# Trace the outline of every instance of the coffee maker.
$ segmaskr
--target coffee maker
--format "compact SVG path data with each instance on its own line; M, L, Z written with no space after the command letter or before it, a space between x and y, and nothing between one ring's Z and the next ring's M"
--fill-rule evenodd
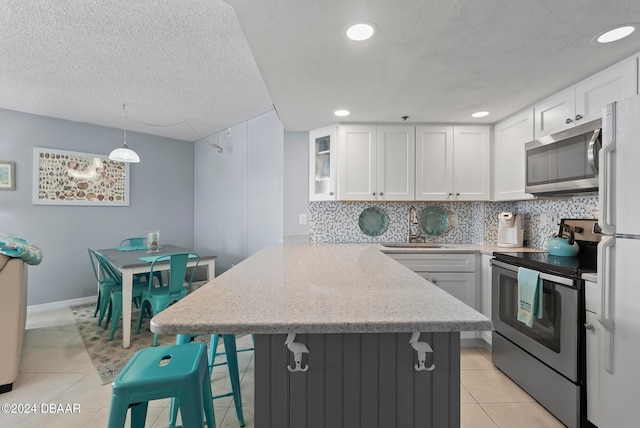
M511 212L501 212L498 216L499 223L498 226L498 230L497 247L508 247L515 248L522 247L523 243L523 229L522 216Z

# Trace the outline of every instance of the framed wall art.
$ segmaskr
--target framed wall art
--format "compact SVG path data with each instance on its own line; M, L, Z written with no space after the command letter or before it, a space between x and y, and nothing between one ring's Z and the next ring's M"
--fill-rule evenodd
M128 163L109 160L105 155L33 147L33 178L32 203L43 205L78 205L101 206L129 206L130 167Z
M0 190L15 190L15 163L11 161L0 161Z

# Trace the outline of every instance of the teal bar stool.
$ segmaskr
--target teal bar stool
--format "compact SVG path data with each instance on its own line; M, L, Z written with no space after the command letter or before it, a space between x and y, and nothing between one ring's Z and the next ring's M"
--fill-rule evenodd
M177 345L146 348L136 352L112 383L112 398L108 424L108 428L124 428L128 409L131 408L131 426L135 428L144 428L148 405L148 401L172 397L172 402L180 407L183 426L187 428L203 427L202 417L204 412L207 428L215 428L215 422L211 391L206 345L202 342L186 345Z
M216 353L219 335L213 334L211 337L210 349L208 363L209 376L211 376L213 367L217 365L227 364L230 379L232 387L232 392L222 394L213 396L211 400L231 396L232 395L237 417L240 427L244 427L245 423L243 415L237 356L236 340L234 334L222 334L227 363L214 364L216 356L223 354L221 353ZM175 427L176 423L178 406L178 401L174 397L171 402L169 417L169 427ZM176 336L176 344L187 344L192 342L198 335L180 334ZM197 344L205 345L201 341Z

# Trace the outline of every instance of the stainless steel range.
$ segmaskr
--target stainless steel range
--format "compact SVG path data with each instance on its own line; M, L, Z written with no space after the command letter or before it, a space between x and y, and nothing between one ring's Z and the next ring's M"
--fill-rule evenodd
M583 273L592 273L596 272L598 235L592 233L596 220L563 219L560 230L571 230L580 248L578 255L574 257L554 256L547 253L507 252L495 252L492 261L492 319L494 327L492 342L493 363L566 425L570 428L586 426L585 306ZM520 267L537 271L542 289L542 317L535 317L531 328L517 319L518 305L518 271Z

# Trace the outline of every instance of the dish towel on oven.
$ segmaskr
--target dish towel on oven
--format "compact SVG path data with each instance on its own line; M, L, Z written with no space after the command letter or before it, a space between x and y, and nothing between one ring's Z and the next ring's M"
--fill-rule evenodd
M533 326L533 317L542 318L543 284L539 277L539 272L521 267L518 270L518 303L517 320L524 323L530 328Z

